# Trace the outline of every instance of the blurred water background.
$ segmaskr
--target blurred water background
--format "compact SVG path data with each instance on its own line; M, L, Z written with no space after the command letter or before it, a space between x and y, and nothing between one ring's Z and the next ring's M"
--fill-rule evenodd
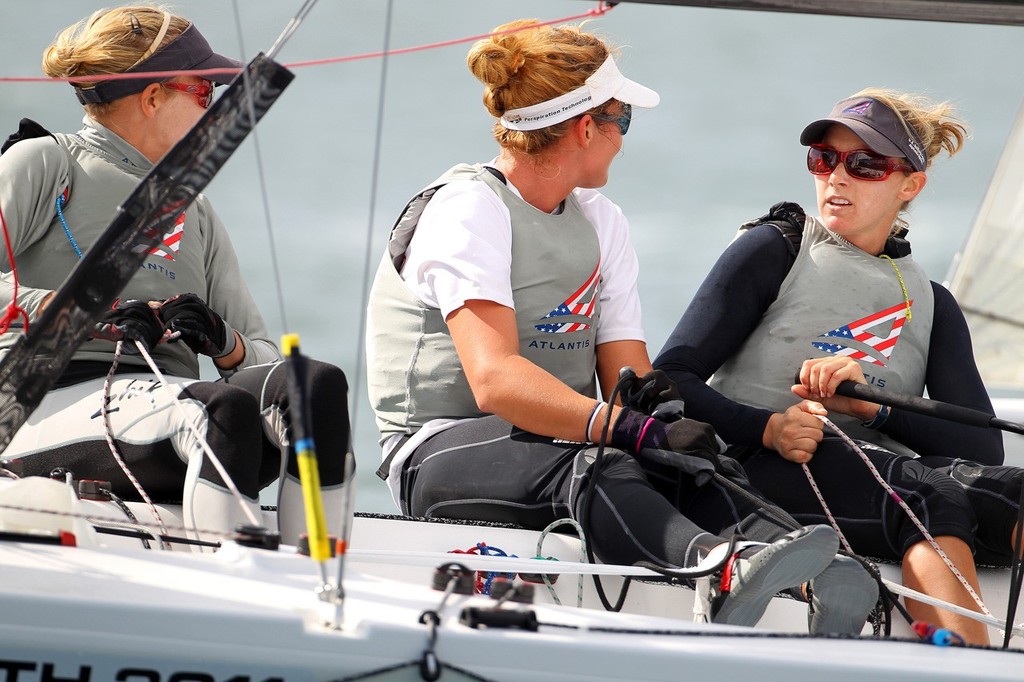
M640 284L650 351L656 355L689 299L739 225L781 200L794 200L813 211L814 193L797 137L805 123L828 112L834 102L866 86L888 86L955 102L975 133L959 156L937 162L911 216L914 253L932 278L943 281L968 232L1024 94L1024 28L672 7L623 3L587 26L622 48L621 70L662 93L660 107L637 114L604 192L628 215L642 267ZM299 333L306 353L341 366L350 378L359 471L357 510L395 511L382 483L373 476L379 458L359 342L367 285L395 217L411 195L455 162L489 160L497 150L489 132L492 122L480 103L481 87L463 64L469 42L401 55L295 68L297 77L257 129L258 146L249 140L206 190L228 226L246 276L274 337L286 331ZM285 64L382 51L436 43L485 34L501 23L525 17L549 20L586 13L597 5L585 0L521 0L515 4L488 0L320 0L277 58ZM301 3L276 0L178 0L169 9L192 19L218 51L246 60L271 45ZM39 76L41 53L59 30L105 5L87 0L0 1L0 77ZM56 131L76 131L83 112L66 84L0 81L0 137L8 135L25 115Z

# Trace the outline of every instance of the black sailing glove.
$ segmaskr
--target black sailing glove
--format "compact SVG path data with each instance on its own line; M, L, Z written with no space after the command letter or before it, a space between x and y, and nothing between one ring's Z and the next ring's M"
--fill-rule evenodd
M648 415L653 415L660 405L667 402L676 401L683 402L674 382L661 370L656 369L647 373L642 377L638 377L630 372L632 376L623 380L621 388L621 398L623 406L637 410ZM671 419L660 418L664 421L671 421Z
M181 340L195 353L217 358L231 353L235 346L234 334L219 315L211 309L203 300L193 293L187 293L168 298L161 306L160 313L164 323L164 327L176 335L169 338L171 342Z
M158 344L163 337L164 327L156 310L144 301L134 301L115 302L115 307L105 313L99 322L94 325L91 335L94 338L112 341L141 341L149 351Z
M802 233L806 219L805 211L799 204L792 202L779 202L770 208L768 214L760 219L760 222L786 222L797 231Z
M742 224L741 229L767 223L774 224L782 228L787 228L797 234L802 234L806 218L805 212L799 204L792 202L780 202L773 205L766 214Z
M779 202L771 207L767 214L745 223L740 226L741 231L749 229L762 224L770 224L775 226L788 242L787 246L791 256L795 258L800 249L806 216L804 211L800 205L793 202Z
M694 475L699 486L707 481L720 466L718 460L719 445L713 428L706 423L684 418L668 423L649 417L629 408L624 408L615 422L611 435L611 444L615 447L689 472Z

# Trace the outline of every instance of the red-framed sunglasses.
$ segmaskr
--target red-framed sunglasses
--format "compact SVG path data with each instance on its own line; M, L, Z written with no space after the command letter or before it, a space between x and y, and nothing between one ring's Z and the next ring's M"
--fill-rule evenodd
M898 171L913 172L913 167L901 159L880 155L868 150L860 149L841 152L829 146L817 144L810 146L807 157L807 168L813 175L829 175L841 162L850 176L859 179L869 181L883 181L893 172Z
M212 105L214 92L214 86L212 82L203 78L201 84L189 84L173 82L164 82L160 84L164 87L189 94L195 97L197 102L201 108L208 109Z

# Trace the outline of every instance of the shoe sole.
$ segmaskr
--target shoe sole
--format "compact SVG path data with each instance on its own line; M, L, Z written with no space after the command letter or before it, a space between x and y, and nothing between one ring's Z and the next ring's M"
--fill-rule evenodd
M876 603L878 596L878 585L861 565L853 559L837 560L813 580L813 598L816 603L809 625L810 634L860 634L863 629L867 616ZM832 607L826 608L826 604Z
M743 585L728 597L713 619L715 623L732 625L753 626L760 620L772 598L782 590L803 584L821 573L834 559L839 546L839 538L829 526L813 526L802 535L776 547L769 555L767 551L770 545L749 560L750 566L743 578Z

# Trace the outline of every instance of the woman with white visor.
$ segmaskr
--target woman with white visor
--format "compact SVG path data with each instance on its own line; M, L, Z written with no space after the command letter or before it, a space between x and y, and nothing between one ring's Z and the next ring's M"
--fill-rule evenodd
M669 424L610 402L621 368L628 366L643 374L652 370L643 334L637 287L638 265L623 212L595 189L606 184L611 162L620 151L634 108L654 108L660 96L621 75L605 43L575 26L545 27L526 19L497 28L501 34L475 43L466 59L473 74L485 84L484 105L497 120L493 132L501 151L491 163L453 166L412 199L395 225L370 296L367 352L370 397L382 436L384 463L380 470L403 512L418 516L505 522L538 529L565 517L579 520L596 555L606 562L629 564L644 561L670 567L693 567L703 558L724 557L732 534L760 541L731 555L711 615L716 622L754 625L776 592L817 579L815 631L858 631L872 603L829 608L830 590L822 570L834 566L832 583L872 584L859 564L834 562L838 539L830 528L819 526L787 532L759 510L773 506L751 489L749 498L721 487L718 482L637 456L643 451L658 451L671 458L685 452L713 458L718 444L709 426L684 419ZM594 464L605 420L613 424L597 472Z

